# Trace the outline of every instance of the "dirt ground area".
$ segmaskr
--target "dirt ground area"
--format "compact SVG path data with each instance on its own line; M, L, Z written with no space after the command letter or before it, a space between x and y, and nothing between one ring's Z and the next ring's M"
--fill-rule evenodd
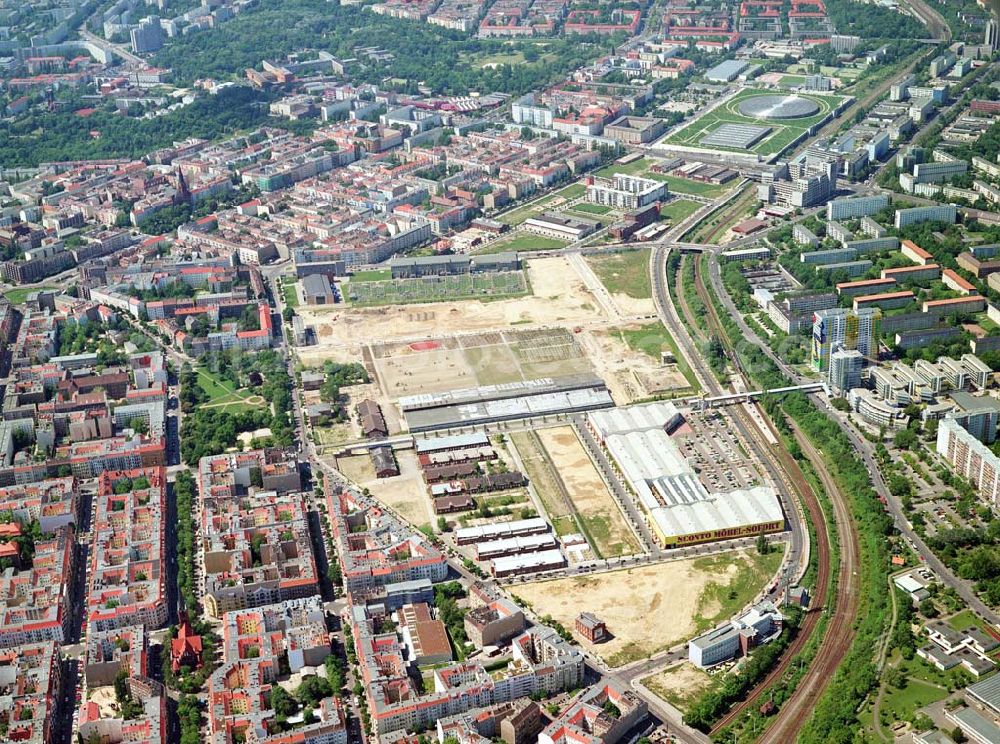
M516 451L535 492L545 511L545 516L553 526L557 535L563 535L576 530L575 521L571 515L571 509L565 498L563 490L564 486L560 477L542 445L537 433L532 431L522 431L509 433L509 441Z
M537 434L564 484L568 493L601 555L607 557L639 552L639 547L626 522L572 426L563 426L538 430Z
M300 307L298 311L305 324L316 328L318 345L298 351L308 365L337 356L336 348L356 349L376 338L384 341L410 339L432 338L455 332L503 328L513 325L572 325L606 321L583 281L564 256L528 260L527 273L532 292L532 296L491 302L471 301L448 302L375 308L350 308L340 305L321 307Z
M393 343L373 344L367 351L385 396L393 401L403 396L488 385L496 385L548 377L560 377L576 374L593 373L593 367L574 335L565 329L559 327L470 333L410 343Z
M606 383L617 405L626 405L639 400L644 400L658 394L687 388L688 384L683 375L674 367L664 367L647 354L629 347L616 332L616 328L595 330L587 329L576 335L597 373Z
M393 510L409 523L416 527L426 524L434 524L436 520L424 480L423 481L416 454L411 450L398 450L395 454L401 475L390 478L376 479L370 457L366 455L337 458L337 467L348 478L362 488L367 488L373 497Z
M687 662L683 662L643 679L641 683L656 695L684 712L690 704L698 698L711 684L712 678L708 673Z
M655 303L651 298L643 299L637 299L623 293L609 293L612 299L619 311L623 316L656 316L656 311Z
M687 559L585 576L570 577L515 586L511 589L518 597L530 603L538 616L548 615L572 630L579 612L588 611L605 621L613 639L601 644L592 644L577 635L576 639L614 668L648 656L696 635L700 619L714 616L722 609L718 600L703 596L710 587L721 582L737 582L741 572L750 565L742 550L717 556L711 570L695 567L699 559Z
M110 685L91 688L88 692L88 701L97 704L100 710L101 716L107 718L114 718L120 715L120 708L117 701L114 687Z
M359 485L365 484L376 479L373 463L370 456L366 455L351 455L353 456L339 457L335 459L335 467L349 480Z

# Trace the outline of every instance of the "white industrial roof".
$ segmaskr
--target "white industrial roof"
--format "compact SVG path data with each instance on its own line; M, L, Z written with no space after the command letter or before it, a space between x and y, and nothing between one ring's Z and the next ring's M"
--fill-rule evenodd
M497 574L564 563L565 559L561 552L557 549L533 553L496 558L492 563L494 570Z
M910 593L915 593L926 588L925 585L920 582L911 575L907 574L908 575L899 576L894 579L894 583L901 589Z
M456 529L455 536L457 540L481 540L496 539L519 532L538 530L547 530L548 524L543 518L537 517L524 520L517 520L508 522Z
M590 423L601 440L610 435L653 429L661 429L672 427L678 423L681 416L676 406L669 402L656 402L646 404L610 409L589 413Z
M698 482L700 499L656 508L650 514L666 537L687 535L759 524L783 521L783 514L779 500L771 487L763 486L723 493L710 493Z
M475 433L436 437L415 440L415 448L418 453L438 451L448 449L468 448L489 445L489 439L484 433L476 432Z
M766 485L724 493L709 493L672 439L664 429L665 423L681 416L672 403L655 403L589 413L591 424L604 443L641 505L666 538L778 521L783 519L782 509L774 489Z

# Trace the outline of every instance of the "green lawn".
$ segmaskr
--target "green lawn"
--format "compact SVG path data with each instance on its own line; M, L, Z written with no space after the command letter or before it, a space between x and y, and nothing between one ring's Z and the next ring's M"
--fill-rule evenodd
M890 719L896 721L902 721L910 719L916 710L932 703L945 699L949 693L945 690L930 685L916 679L909 679L903 688L888 687L882 702L883 709L890 714Z
M484 251L478 251L482 253L497 253L507 251L517 251L524 252L553 250L565 247L568 243L562 240L528 233L522 233L511 239L497 241L489 244Z
M391 270L374 270L360 271L356 272L351 275L351 280L358 282L370 282L391 280Z
M543 210L545 206L549 204L556 199L556 195L550 195L534 201L532 203L499 215L495 218L499 221L512 226L518 225Z
M556 195L568 200L577 198L584 195L586 192L586 186L582 183L575 183L556 192Z
M726 191L728 187L724 185L695 181L677 176L657 173L650 173L648 177L666 182L670 191L679 194L688 194L712 197L720 195Z
M247 402L246 398L250 398L254 394L247 390L235 388L231 382L220 377L209 370L198 367L196 371L198 375L198 385L207 395L209 400L201 405L216 408L220 408L228 412L233 413L260 407L260 403Z
M675 199L660 208L660 218L669 220L673 225L681 221L697 211L703 205L694 201L682 199Z
M985 631L988 626L971 609L966 609L947 619L947 623L954 629L958 631L963 631L971 627L975 627Z
M653 163L645 158L639 158L627 164L612 163L597 171L595 175L602 177L609 178L618 173L630 175L645 175L645 173Z
M574 206L570 207L570 211L579 212L589 215L603 215L610 212L611 208L603 205L586 203L581 203Z
M56 287L48 286L40 287L27 287L11 289L3 294L11 304L16 305L24 304L30 294L40 291L57 289Z
M785 74L781 76L780 84L786 86L799 86L805 81L805 77L803 75L791 74Z
M292 281L283 280L282 292L285 305L292 308L298 307L299 303L296 282Z
M220 377L208 370L201 368L195 368L198 375L198 385L209 397L211 402L223 397L236 393L236 389L231 382Z
M648 299L652 297L649 272L650 248L609 254L587 255L586 260L610 293L624 294L635 299Z
M661 352L668 349L672 352L678 368L694 391L699 388L696 377L684 357L680 353L676 343L661 322L656 322L633 329L624 329L617 331L624 342L632 349L643 352L657 360L661 359Z

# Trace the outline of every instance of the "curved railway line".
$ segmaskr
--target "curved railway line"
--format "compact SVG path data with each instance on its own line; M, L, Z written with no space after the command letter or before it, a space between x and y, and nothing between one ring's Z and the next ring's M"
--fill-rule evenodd
M758 703L771 686L782 678L815 632L833 591L833 618L852 618L858 609L859 601L857 565L859 560L858 536L845 498L825 469L821 455L807 438L795 429L796 439L811 462L830 495L841 548L836 587L831 584L831 536L826 518L815 492L790 454L782 445L767 445L758 449L770 462L786 486L796 493L807 511L816 535L817 578L812 610L807 613L797 634L777 664L742 702L729 711L711 730L714 734L730 725L751 707ZM781 707L775 722L760 741L776 744L793 741L807 720L815 703L830 680L853 641L854 633L852 622L831 622L809 671L800 681L792 695ZM724 331L715 306L705 287L699 264L695 258L695 288L707 309L706 320L714 330L738 373L746 377L730 340ZM692 313L678 286L679 303L692 328L697 328ZM741 406L734 406L735 415L746 428L756 426Z

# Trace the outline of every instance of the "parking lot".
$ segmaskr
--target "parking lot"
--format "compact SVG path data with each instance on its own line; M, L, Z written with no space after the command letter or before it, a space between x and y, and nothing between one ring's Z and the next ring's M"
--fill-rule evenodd
M728 419L719 412L714 411L692 412L687 419L690 430L686 432L682 430L676 438L682 453L698 474L701 481L711 491L729 492L761 484L762 479L756 465L749 457L745 448L730 425Z

